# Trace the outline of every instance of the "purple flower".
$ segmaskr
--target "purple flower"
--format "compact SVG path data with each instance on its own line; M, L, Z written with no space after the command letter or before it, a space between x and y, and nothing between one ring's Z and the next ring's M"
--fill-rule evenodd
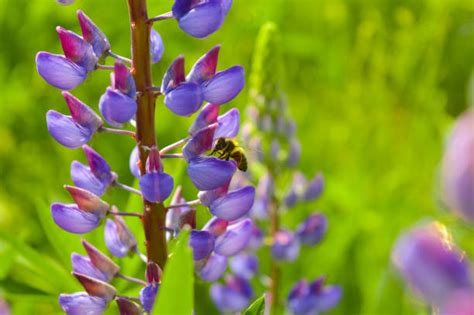
M51 85L62 90L69 90L73 89L84 81L87 76L87 68L82 67L61 55L52 54L47 52L39 52L36 56L37 71L44 80Z
M101 57L105 53L110 50L110 45L107 39L103 33L84 12L78 10L77 15L82 32L84 40L91 44L97 57Z
M474 292L474 288L469 288L471 289L457 290L451 293L447 300L440 309L439 312L440 315L472 315L474 311L474 298L473 300Z
M184 57L180 56L174 60L168 69L163 79L161 90L165 96L164 103L174 113L181 116L188 116L196 112L201 106L203 100L205 100L218 105L226 103L233 99L242 90L244 83L244 74L242 66L235 66L221 72L215 73L219 46L216 46L196 62L186 79L184 75ZM191 130L196 131L200 129L192 125ZM198 117L200 122L204 117Z
M241 277L249 280L254 277L258 270L258 260L256 256L248 254L241 254L232 258L230 265L232 272Z
M164 47L162 39L160 35L157 31L152 28L151 30L150 37L150 48L152 60L153 63L156 63L160 61L163 55L164 51Z
M71 177L75 185L79 187L87 190L99 196L103 195L108 187L117 179L117 175L111 171L110 167L106 161L95 151L91 147L84 145L83 147L89 166L87 166L74 160L71 165Z
M56 29L58 33L65 57L72 61L80 66L84 67L87 71L91 71L95 69L98 59L93 50L93 47L88 43L80 36L75 33L58 26Z
M234 66L226 70L216 73L212 78L207 81L203 82L202 86L203 90L203 98L207 101L211 103L219 104L223 104L228 102L237 96L244 87L244 69L240 66Z
M46 117L48 130L55 140L67 147L72 148L76 148L88 142L97 130L101 127L103 123L100 117L89 107L76 98L68 92L62 92L70 111L71 116L67 116L53 110L48 111Z
M56 0L57 3L63 5L69 5L75 2L75 0Z
M255 188L251 186L247 186L237 190L229 192L225 196L218 198L211 202L210 207L211 213L220 218L228 221L232 221L240 218L248 213L252 206L254 202L255 194Z
M94 267L101 271L106 277L109 280L116 276L120 269L120 267L116 264L108 257L91 244L85 240L82 240L82 243L86 251L90 261Z
M188 161L197 157L207 151L211 149L213 145L214 135L217 125L212 125L201 129L194 133L191 138L188 142L183 148L183 156L186 161Z
M205 258L210 255L214 247L214 237L210 232L204 231L193 230L190 235L189 244L193 251L193 259L197 261L201 260Z
M215 104L206 104L201 110L195 119L189 130L188 130L191 135L204 128L205 128L210 125L217 122L219 110L220 106Z
M203 280L211 282L217 281L224 273L226 269L227 265L228 257L212 253L208 258L204 266L198 270L199 275Z
M232 138L236 137L239 131L240 127L240 114L238 109L233 108L217 118L218 126L216 131L214 135L214 139L222 137L228 138Z
M320 242L324 236L327 229L327 221L326 217L322 214L313 214L305 220L299 225L297 229L296 234L299 240L304 244L308 245L313 246Z
M65 230L72 233L79 234L83 234L88 232L96 228L100 223L101 216L96 213L80 209L76 204L69 204L53 203L51 206L51 210L54 222L60 227Z
M107 282L111 279L104 273L96 267L94 265L91 261L89 257L80 255L76 253L71 253L71 260L74 273L75 272L83 274L93 278Z
M180 27L183 31L194 37L200 38L204 38L217 31L222 24L226 15L232 4L232 0L215 0L211 1L201 0L196 1L176 0L172 8L173 17L177 19Z
M237 223L233 224L228 227L226 232L217 238L215 244L215 252L220 255L227 256L233 256L242 251L249 243L250 239L252 235L253 224L250 219L245 219Z
M130 171L134 177L139 178L140 178L141 174L140 175L140 170L138 166L139 160L139 151L137 146L135 146L132 151L130 155L129 161L129 165Z
M105 120L111 125L117 127L121 127L125 123L129 122L135 115L137 110L137 104L135 99L120 91L108 87L105 92L101 97L99 103L100 112L101 112Z
M288 155L287 160L286 164L290 167L292 167L296 166L300 159L301 155L301 145L297 138L292 138L290 141L290 146Z
M131 98L134 98L136 94L136 86L133 77L130 72L129 68L119 61L117 59L114 65L114 71L111 75L111 87L115 90L117 90L127 95Z
M229 222L225 220L221 219L217 217L212 217L206 224L203 228L203 230L208 231L216 237L221 235L226 232Z
M236 276L227 276L225 280L225 284L216 284L212 285L211 290L211 297L214 303L221 311L226 312L237 312L242 310L248 306L252 297L253 297L253 292L249 282L243 278Z
M342 295L342 290L337 286L323 286L323 278L320 278L311 283L309 283L303 279L296 283L290 291L288 298L288 307L294 315L306 315L318 313L322 311L326 311L337 305Z
M151 202L161 202L168 198L172 191L174 186L174 181L172 177L162 171L162 167L160 162L159 153L156 147L153 147L148 157L147 164L147 173L141 177L140 176L139 182L140 188L145 199Z
M149 313L151 313L155 302L156 297L158 292L159 286L158 284L149 284L140 291L140 301L142 305L144 310Z
M116 301L119 308L120 314L121 315L140 315L143 313L141 307L137 304L126 298L120 297L116 297Z
M306 189L304 193L304 199L308 201L316 199L320 196L323 191L324 187L324 179L322 175L323 174L317 174L307 185Z
M209 157L198 157L190 160L187 169L189 177L198 190L212 190L220 187L229 182L236 170L236 162L231 160L228 161L219 159L210 155Z
M115 216L114 220L107 219L104 231L104 236L106 245L111 254L119 258L125 257L130 251L135 249L137 245L137 241L121 217Z
M460 289L471 287L472 283L469 276L470 270L469 264L465 257L451 242L444 227L437 223L412 229L401 236L397 242L392 253L392 259L395 265L412 288L428 302L435 305L442 305L451 292Z
M271 247L271 252L272 256L275 260L286 261L294 261L298 257L300 249L300 245L298 240L292 232L285 230L280 230L273 235L273 241Z
M466 112L457 120L447 144L442 163L442 182L443 198L447 206L454 212L466 220L474 224L474 128L474 109L471 109Z
M274 181L272 177L268 172L259 179L257 188L255 201L251 210L253 216L260 219L264 219L268 217L269 210L271 206L271 200L274 193Z
M304 194L307 186L307 182L305 176L300 172L294 172L293 175L293 180L290 189L285 198L285 204L287 208L291 208L292 207L299 201L300 201Z
M99 297L89 295L83 292L68 294L61 294L59 297L59 302L63 310L69 315L80 315L84 314L97 315L101 315L105 310L107 302L103 299Z
M79 273L74 272L72 273L81 284L89 295L98 297L108 302L114 298L116 294L116 289L109 284L105 282Z

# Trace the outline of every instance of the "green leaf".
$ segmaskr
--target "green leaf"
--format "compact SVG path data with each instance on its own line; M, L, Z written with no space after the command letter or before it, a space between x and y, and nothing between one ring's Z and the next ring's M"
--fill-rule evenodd
M193 311L193 300L194 282L193 263L191 250L188 245L188 241L190 232L186 229L181 231L178 237L174 252L171 254L164 271L164 273L157 300L153 313L155 315L190 315Z
M243 314L246 315L263 315L265 310L265 295L263 295L257 299L245 310Z

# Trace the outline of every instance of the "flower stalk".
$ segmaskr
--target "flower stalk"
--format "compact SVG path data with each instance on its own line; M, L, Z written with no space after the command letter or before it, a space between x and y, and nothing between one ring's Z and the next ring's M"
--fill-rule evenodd
M137 92L137 112L136 116L137 126L137 142L139 150L139 161L140 172L143 176L146 172L146 161L148 156L148 152L144 147L152 147L156 145L155 129L155 96L152 90L149 88L153 86L151 71L150 48L150 38L151 24L148 19L146 0L128 0L129 15L131 24L132 60L132 67L131 72L135 80ZM165 265L167 257L167 247L164 227L165 227L166 210L162 203L153 203L143 199L144 209L142 221L143 222L148 261L155 262L163 269Z

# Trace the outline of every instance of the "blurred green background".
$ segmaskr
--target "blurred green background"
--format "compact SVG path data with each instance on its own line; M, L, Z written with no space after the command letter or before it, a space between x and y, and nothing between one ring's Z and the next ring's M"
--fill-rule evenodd
M191 38L180 31L173 20L162 22L155 26L165 41L165 57L153 70L157 85L170 62L180 53L185 53L188 70L194 61L216 43L222 43L219 70L239 62L250 72L252 55L259 27L267 20L274 21L281 29L284 76L283 85L288 98L290 112L298 124L297 132L303 147L301 168L309 176L321 170L325 175L327 188L322 198L313 205L296 208L282 223L292 228L307 214L317 209L327 214L330 221L329 233L321 245L311 250L305 249L295 266L284 267L282 295L286 296L290 286L300 277L312 278L326 273L329 283L339 283L344 289L343 301L330 314L388 315L393 314L427 314L427 309L407 292L390 265L390 251L396 237L402 230L427 218L438 219L449 226L456 240L470 258L474 257L473 230L442 209L437 190L437 170L446 134L455 117L473 102L474 36L474 1L467 0L236 0L221 30L204 41ZM67 107L58 90L47 85L35 71L34 57L37 51L44 50L59 53L61 49L54 29L58 25L79 32L74 10L81 8L98 24L107 35L116 54L129 55L129 34L126 1L108 0L79 0L70 7L59 6L52 0L0 0L0 295L8 300L15 314L58 314L57 294L80 289L68 273L70 268L69 255L72 250L80 251L80 237L65 233L55 226L50 217L49 206L50 201L68 201L61 185L70 183L69 166L73 159L84 161L82 150L69 150L57 144L47 133L44 114L51 108L65 112ZM128 168L128 156L134 142L112 135L99 135L91 143L109 162L124 183L134 183ZM163 106L158 106L158 144L165 145L183 137L191 119L173 117ZM98 71L73 93L94 108L108 83L108 73ZM169 11L172 0L149 0L150 15ZM127 195L112 191L106 198L125 208ZM243 109L248 101L248 90L231 103ZM95 231L86 237L103 247L102 231ZM132 258L124 260L130 273L138 272L136 261ZM171 171L180 176L182 169L172 164ZM133 199L127 207L133 207Z

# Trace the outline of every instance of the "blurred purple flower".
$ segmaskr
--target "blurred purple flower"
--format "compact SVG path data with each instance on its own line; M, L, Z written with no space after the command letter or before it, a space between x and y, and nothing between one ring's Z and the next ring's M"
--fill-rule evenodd
M69 315L80 315L84 314L97 315L101 315L105 310L107 302L103 299L99 297L89 295L83 292L68 294L61 294L59 297L59 303L64 311Z
M466 220L474 224L474 109L471 109L466 112L457 120L447 144L442 163L442 180L443 198L449 208L454 212Z
M156 30L152 28L151 30L150 37L150 46L152 61L154 63L156 63L160 61L163 55L164 51L164 45L162 39L160 35Z
M247 307L250 303L250 301L253 296L253 292L249 282L243 278L236 276L229 275L225 279L225 284L216 284L212 285L211 290L211 297L215 305L223 312L237 312L242 310Z
M239 276L248 280L254 277L258 270L258 259L256 256L248 254L240 254L233 257L230 264L230 267L233 273Z
M309 283L303 279L296 283L290 291L288 297L288 307L291 312L296 315L303 315L318 314L319 312L326 311L336 306L339 302L342 295L342 291L340 287L336 286L323 286L324 278L320 278L311 283Z
M427 302L434 305L442 305L451 292L460 289L472 287L472 283L470 279L470 266L464 255L452 244L447 231L440 223L433 223L432 224L415 228L403 234L397 242L392 253L392 259L394 264L408 283L414 290L418 294Z
M213 282L218 280L224 273L226 269L228 260L227 256L223 256L213 253L208 258L204 266L198 268L198 272L201 278L206 281Z
M273 239L271 247L271 252L272 256L275 260L284 261L294 261L298 257L300 249L300 245L298 240L295 235L291 232L286 230L281 230L273 234Z
M301 243L308 245L313 246L320 242L324 236L326 232L328 223L326 218L323 214L314 214L310 216L306 219L299 225L297 229L296 234Z
M107 219L104 231L104 236L106 245L111 254L119 258L125 257L130 251L134 250L137 246L137 242L131 231L129 229L122 218L116 215L114 219L115 220Z
M227 256L233 256L240 252L248 245L252 235L253 224L250 219L245 219L233 224L228 227L226 232L217 238L215 244L215 252L220 255Z

